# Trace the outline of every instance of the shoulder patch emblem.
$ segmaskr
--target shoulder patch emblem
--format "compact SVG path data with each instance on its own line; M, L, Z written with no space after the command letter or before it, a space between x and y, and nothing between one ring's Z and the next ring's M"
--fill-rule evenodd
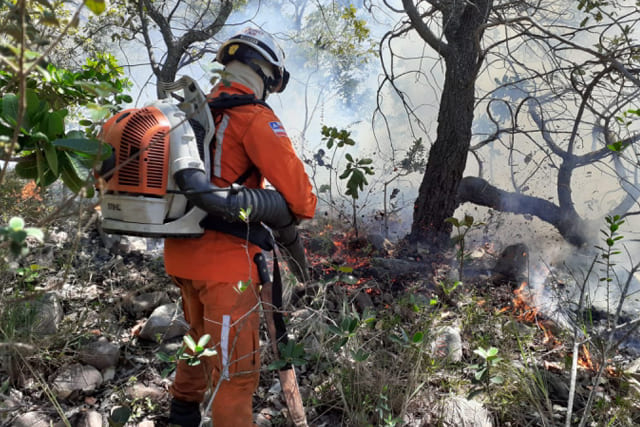
M282 137L286 137L288 135L287 134L284 128L281 123L277 121L274 121L269 123L270 126L275 135Z

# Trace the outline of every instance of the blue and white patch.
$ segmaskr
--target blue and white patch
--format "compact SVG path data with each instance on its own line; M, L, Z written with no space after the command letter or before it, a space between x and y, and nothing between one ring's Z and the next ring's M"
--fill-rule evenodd
M281 123L277 121L274 121L269 123L270 126L275 135L282 137L286 137L288 135L287 134L284 128Z

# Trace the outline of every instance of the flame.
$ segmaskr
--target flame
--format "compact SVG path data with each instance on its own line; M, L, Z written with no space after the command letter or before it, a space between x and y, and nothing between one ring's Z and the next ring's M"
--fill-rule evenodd
M498 313L503 313L510 310L515 314L518 320L538 326L544 335L543 344L552 346L554 347L560 344L556 337L554 336L548 323L540 318L538 309L529 302L533 300L527 281L522 281L518 289L514 290L514 295L511 307L505 307L499 310Z
M599 365L595 364L592 359L589 349L586 345L582 345L582 351L580 355L579 353L578 360L578 365L588 370L595 371L599 369Z

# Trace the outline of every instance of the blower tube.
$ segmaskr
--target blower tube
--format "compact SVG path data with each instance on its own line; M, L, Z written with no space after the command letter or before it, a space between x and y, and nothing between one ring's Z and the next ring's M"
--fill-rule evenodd
M250 209L250 221L255 222L262 222L271 228L274 232L274 236L280 248L291 271L302 284L310 279L309 271L303 246L297 230L295 218L289 210L286 201L277 191L265 189L251 189L235 184L227 189L217 189L212 186L204 171L197 169L184 169L175 173L174 180L187 199L196 206L208 213L222 218L227 221L232 222L240 221L240 211Z

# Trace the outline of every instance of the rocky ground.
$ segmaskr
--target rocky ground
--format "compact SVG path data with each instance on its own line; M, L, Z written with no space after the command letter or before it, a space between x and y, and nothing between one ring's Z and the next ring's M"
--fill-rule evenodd
M28 259L2 274L3 303L15 308L5 311L0 349L0 426L37 426L64 425L63 418L72 426L165 426L170 385L174 366L170 359L179 350L187 327L180 313L179 293L164 273L159 242L137 238L119 239L101 234L95 224L80 233L70 227L52 230L44 247L33 249ZM293 332L304 332L297 324L312 322L319 310L309 303L322 292L324 313L339 315L341 304L347 299L357 312L388 309L411 292L410 298L437 302L436 307L462 307L466 290L437 287L438 278L452 274L451 262L455 252L438 256L414 250L403 252L377 234L358 239L346 239L314 232L305 234L315 282L305 289L293 286L287 291ZM520 261L478 247L471 254L464 275L488 297L487 310L513 307L513 282L521 271ZM451 395L435 403L426 396L405 409L405 419L380 425L496 425L496 417L477 401ZM474 358L468 331L458 321L444 322L458 316L451 309L438 313L440 327L431 344L432 356L456 365ZM287 425L286 410L276 373L266 368L274 358L267 350L265 334L263 345L263 370L259 389L254 399L258 426ZM323 404L320 398L325 392L321 376L310 362L296 369L312 426L343 426L344 408ZM546 344L538 337L528 350L540 352L540 363L549 363L544 377L554 395L557 421L561 420L569 389L559 361L567 346ZM640 363L632 361L640 355L627 352L619 357L635 387L640 386ZM540 332L535 323L517 319L500 325L531 336ZM578 400L582 406L590 373L582 373ZM614 375L602 387L602 393L616 392ZM468 379L469 373L460 367L459 376ZM355 270L335 268L341 265L356 266ZM640 415L640 404L630 413Z

